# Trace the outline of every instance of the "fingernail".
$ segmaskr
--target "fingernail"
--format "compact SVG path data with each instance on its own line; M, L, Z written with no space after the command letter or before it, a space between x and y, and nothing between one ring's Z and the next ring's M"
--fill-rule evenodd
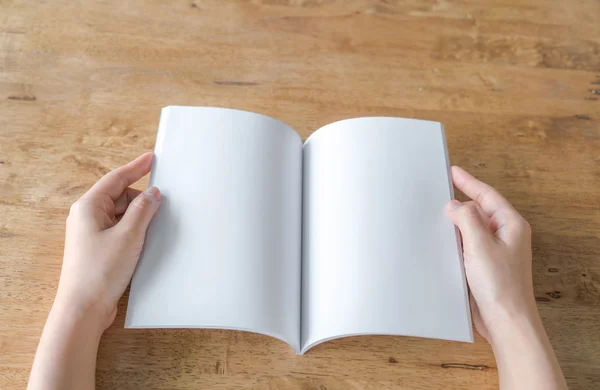
M158 188L154 187L149 187L143 192L147 195L152 196L155 200L156 202L160 202L162 198L161 194Z
M447 208L451 211L455 210L456 209L461 206L461 202L458 201L454 199L448 203Z

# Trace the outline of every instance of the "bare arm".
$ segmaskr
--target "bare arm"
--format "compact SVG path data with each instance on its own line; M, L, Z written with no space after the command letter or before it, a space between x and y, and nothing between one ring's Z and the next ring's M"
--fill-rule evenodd
M85 195L72 206L68 219L63 264L57 295L42 334L29 380L28 390L93 389L95 385L96 356L101 335L114 320L118 301L130 281L142 248L147 226L161 203L160 192L154 187L141 193L128 187L150 171L152 154L147 153L130 163L111 172L98 181Z
M530 389L562 390L567 388L565 380L539 316L534 297L532 277L531 228L527 222L502 195L490 186L478 180L459 167L452 167L453 184L473 201L465 202L451 201L446 208L448 216L459 229L462 236L466 274L472 296L472 308L474 321L477 329L491 345L497 362L500 380L500 388L504 390Z
M57 296L42 335L30 377L28 389L93 389L97 349L102 332L115 320L117 301L128 284L140 254L147 226L160 205L160 194L157 189L151 189L142 194L127 187L150 171L151 156L147 154L106 175L73 206L68 220L65 254ZM447 208L448 215L462 233L466 271L473 298L473 316L477 329L491 344L497 361L502 389L566 389L565 381L535 306L531 276L531 242L529 225L504 198L492 188L478 181L460 168L453 167L453 179L456 187L478 202L451 202Z

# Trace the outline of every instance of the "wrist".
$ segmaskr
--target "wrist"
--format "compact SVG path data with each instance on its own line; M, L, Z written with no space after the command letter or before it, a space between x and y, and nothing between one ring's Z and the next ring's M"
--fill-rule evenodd
M90 312L57 297L51 309L40 339L29 382L28 389L71 389L93 388L97 352L103 330L95 316L94 312Z
M488 328L489 336L488 340L492 348L497 365L500 381L500 388L524 388L563 389L567 388L564 378L547 335L533 299L518 310L507 308L500 308L498 316L503 318L492 326Z
M493 315L488 315L484 317L490 337L490 343L493 349L501 347L517 338L525 337L530 334L536 334L539 330L543 328L535 302L532 298L531 300L527 300L511 305L499 305L494 310Z
M93 340L99 340L105 329L106 329L104 316L92 305L86 305L63 298L57 295L48 317L47 326L54 328L55 327L63 331L72 332L74 331L84 333Z
M78 285L76 286L61 281L59 284L53 307L62 310L67 310L73 315L85 318L86 322L94 322L98 324L102 331L106 330L113 322L116 312L116 301L112 306L102 293L98 293L99 288L87 288Z

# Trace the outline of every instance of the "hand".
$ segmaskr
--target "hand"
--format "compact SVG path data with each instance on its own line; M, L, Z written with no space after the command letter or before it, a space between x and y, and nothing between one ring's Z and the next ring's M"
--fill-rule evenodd
M453 223L459 228L462 237L464 261L467 279L471 292L471 304L474 322L479 333L487 339L493 349L497 364L501 389L532 389L565 390L567 386L559 365L538 313L534 297L532 278L531 228L525 219L492 187L479 181L458 166L451 169L454 185L474 201L462 202L451 200L445 210Z
M56 298L45 325L31 371L28 389L93 389L95 384L94 378L97 352L101 336L114 320L118 301L128 285L140 255L148 225L160 206L161 196L157 188L151 187L142 193L128 187L150 172L153 153L146 153L128 164L114 170L103 177L72 206L68 217L63 265Z
M161 204L161 196L158 188L152 187L142 192L128 187L149 173L154 155L150 152L144 154L133 161L112 171L103 177L86 193L72 205L67 221L66 237L63 264L55 305L65 305L98 319L102 332L114 321L118 301L129 283L139 258L148 225Z
M507 320L507 316L537 314L533 290L532 279L531 229L529 224L513 207L509 202L492 187L478 180L462 169L455 166L451 169L454 185L474 201L461 203L453 199L445 208L449 217L461 232L463 245L465 270L472 297L472 307L474 323L479 333L491 343L491 333L496 325Z

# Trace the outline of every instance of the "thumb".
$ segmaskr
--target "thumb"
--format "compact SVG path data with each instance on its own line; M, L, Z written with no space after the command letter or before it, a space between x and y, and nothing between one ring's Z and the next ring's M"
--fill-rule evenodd
M144 234L150 222L160 206L162 199L160 192L157 187L150 187L141 193L131 202L121 220L119 223L123 229L137 232Z
M487 229L475 202L471 201L463 203L456 200L451 200L446 207L446 213L451 220L459 229L461 233L464 245L477 244L489 239L491 235Z

